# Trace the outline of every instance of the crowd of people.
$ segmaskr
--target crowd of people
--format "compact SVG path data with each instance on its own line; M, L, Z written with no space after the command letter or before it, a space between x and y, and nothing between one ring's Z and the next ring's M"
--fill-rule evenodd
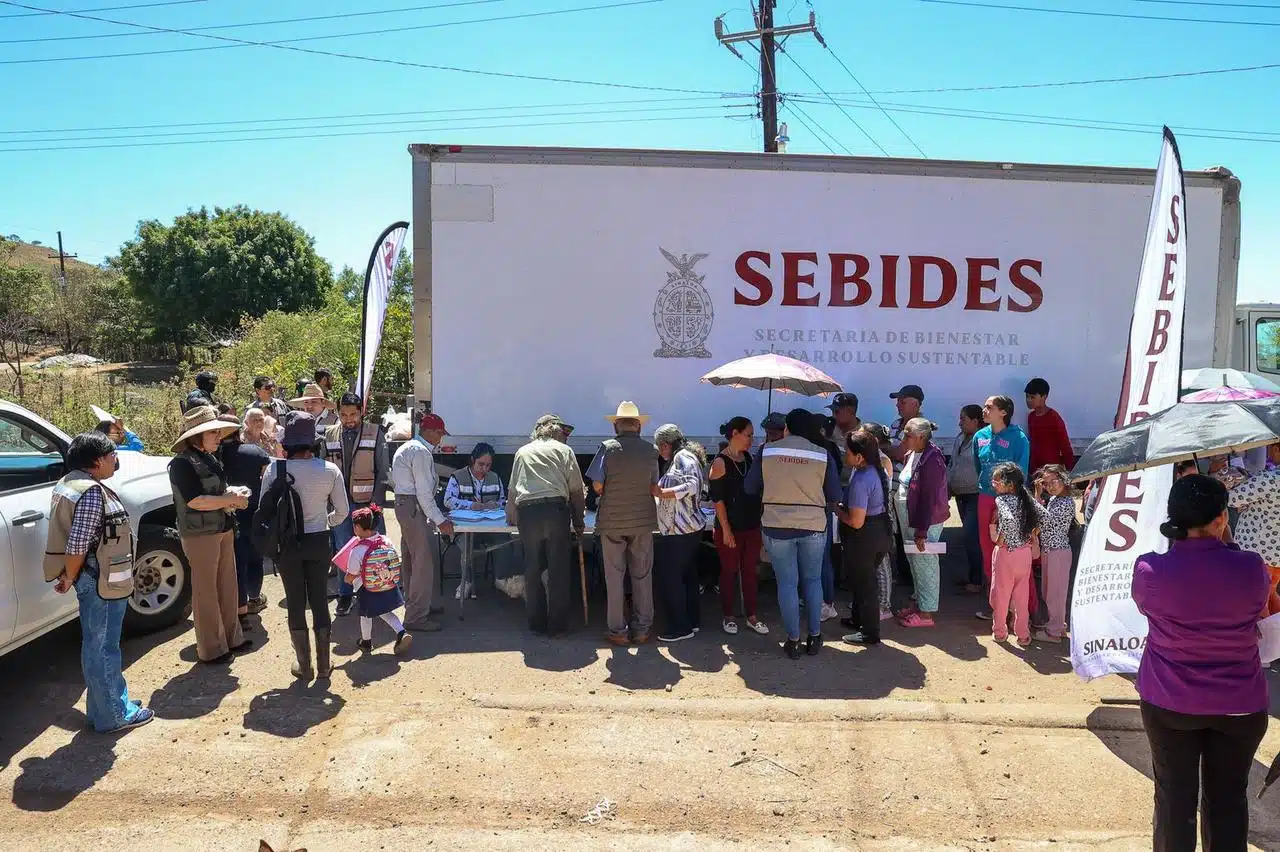
M650 417L628 400L606 417L614 431L583 472L567 440L575 428L554 413L539 417L505 484L493 470L494 448L481 442L442 488L435 458L448 431L440 414L423 414L415 436L390 456L383 429L364 421L365 401L347 392L332 400L332 374L320 370L286 403L269 377L258 377L243 417L216 397L216 375L202 372L184 404L185 421L169 467L179 533L190 570L197 657L205 664L224 665L253 644L249 616L263 609L264 556L271 555L284 587L296 678L330 676L330 567L341 573L335 615L346 616L358 603L362 652L372 652L375 618L394 632L393 653L405 653L415 631L436 631L437 536L455 534L451 512L502 510L521 538L527 623L535 633L558 637L570 631L572 534L583 535L592 501L607 597L606 640L616 646L692 640L703 628L698 558L708 531L719 561L718 588L724 633L737 634L739 604L751 632L770 634L759 613L759 570L763 550L773 571L787 657L817 656L824 645L822 622L839 617L838 586L849 592L843 642L874 647L887 621L906 629L933 629L941 604L939 542L953 499L964 529L962 593L988 593L982 611L996 641L1061 643L1067 634L1079 518L1068 472L1075 462L1063 417L1047 405L1049 384L1038 377L1026 385L1027 429L1014 424L1015 402L1002 394L962 407L951 452L938 445L918 384L892 393L899 417L887 426L861 420L855 393L836 394L826 414L799 408L763 418L759 444L750 418L730 418L714 457L670 422L641 437ZM1133 599L1151 627L1137 682L1156 775L1155 849L1193 849L1197 800L1203 794L1205 827L1217 848L1244 848L1248 819L1245 797L1249 768L1266 728L1269 700L1257 643L1257 621L1280 611L1280 442L1244 460L1224 457L1178 464L1162 530L1170 551L1140 555L1134 568ZM132 541L123 505L104 482L118 466L116 451L139 444L116 417L71 441L67 474L55 490L45 575L61 593L74 589L80 601L87 716L98 731L122 730L150 722L152 712L129 698L121 667L119 633L132 582ZM265 554L257 537L265 526L292 523L291 536ZM386 536L382 508L390 488L402 534L399 549ZM895 600L895 573L900 567L911 596ZM1085 496L1086 524L1097 492Z

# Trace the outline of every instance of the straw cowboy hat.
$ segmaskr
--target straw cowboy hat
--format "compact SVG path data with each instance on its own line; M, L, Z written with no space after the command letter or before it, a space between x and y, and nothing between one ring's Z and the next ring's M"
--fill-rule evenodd
M184 418L184 430L174 443L171 449L176 453L187 440L206 432L215 431L223 433L221 437L236 431L240 428L239 422L232 422L220 419L217 410L211 406L199 406L188 411Z
M333 409L335 406L334 402L328 399L324 391L318 384L312 383L307 383L303 389L301 396L288 400L288 405L294 408L301 408L304 403L310 400L323 400L326 409Z
M636 420L643 424L649 420L651 416L641 414L637 405L631 401L623 401L619 403L616 414L606 416L606 420L612 423L622 419L629 419Z

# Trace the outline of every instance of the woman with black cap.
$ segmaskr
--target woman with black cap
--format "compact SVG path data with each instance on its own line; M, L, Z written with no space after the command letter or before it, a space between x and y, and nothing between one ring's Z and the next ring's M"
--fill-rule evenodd
M307 412L293 412L285 427L283 444L287 459L273 461L263 477L261 491L264 501L278 475L286 475L298 496L302 511L303 535L296 545L281 553L277 565L285 592L289 627L296 658L291 672L300 679L327 679L330 674L330 616L327 599L327 580L331 555L329 530L347 519L350 510L342 471L334 464L314 455L315 419ZM308 607L311 611L316 644L316 667L312 669L306 614Z

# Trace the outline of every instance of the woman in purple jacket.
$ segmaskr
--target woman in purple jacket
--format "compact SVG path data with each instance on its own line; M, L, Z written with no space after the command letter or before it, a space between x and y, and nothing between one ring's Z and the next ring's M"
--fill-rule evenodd
M1148 638L1137 679L1143 721L1150 744L1155 787L1154 848L1158 852L1192 852L1196 845L1196 806L1203 801L1202 829L1204 848L1219 852L1246 852L1248 827L1247 784L1254 755L1267 729L1269 696L1259 654L1257 619L1268 597L1269 575L1261 557L1228 543L1227 490L1217 479L1197 474L1175 480L1168 499L1168 520L1160 530L1172 542L1168 553L1147 553L1138 558L1133 573L1132 598L1149 622Z
M927 419L918 417L908 421L904 428L902 447L907 453L895 498L895 504L904 545L914 582L916 602L896 614L900 624L912 628L932 627L939 603L940 567L937 554L924 553L927 542L937 542L950 513L946 463L943 452L931 439L936 426Z

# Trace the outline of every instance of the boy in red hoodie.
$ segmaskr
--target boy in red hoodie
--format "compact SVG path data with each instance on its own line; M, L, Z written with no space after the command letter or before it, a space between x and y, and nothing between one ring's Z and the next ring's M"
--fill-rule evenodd
M1047 400L1050 390L1048 382L1042 378L1033 378L1024 388L1026 404L1028 408L1027 431L1030 444L1030 472L1033 477L1043 466L1052 464L1061 465L1069 471L1074 465L1075 457L1064 420L1055 409L1048 407Z

